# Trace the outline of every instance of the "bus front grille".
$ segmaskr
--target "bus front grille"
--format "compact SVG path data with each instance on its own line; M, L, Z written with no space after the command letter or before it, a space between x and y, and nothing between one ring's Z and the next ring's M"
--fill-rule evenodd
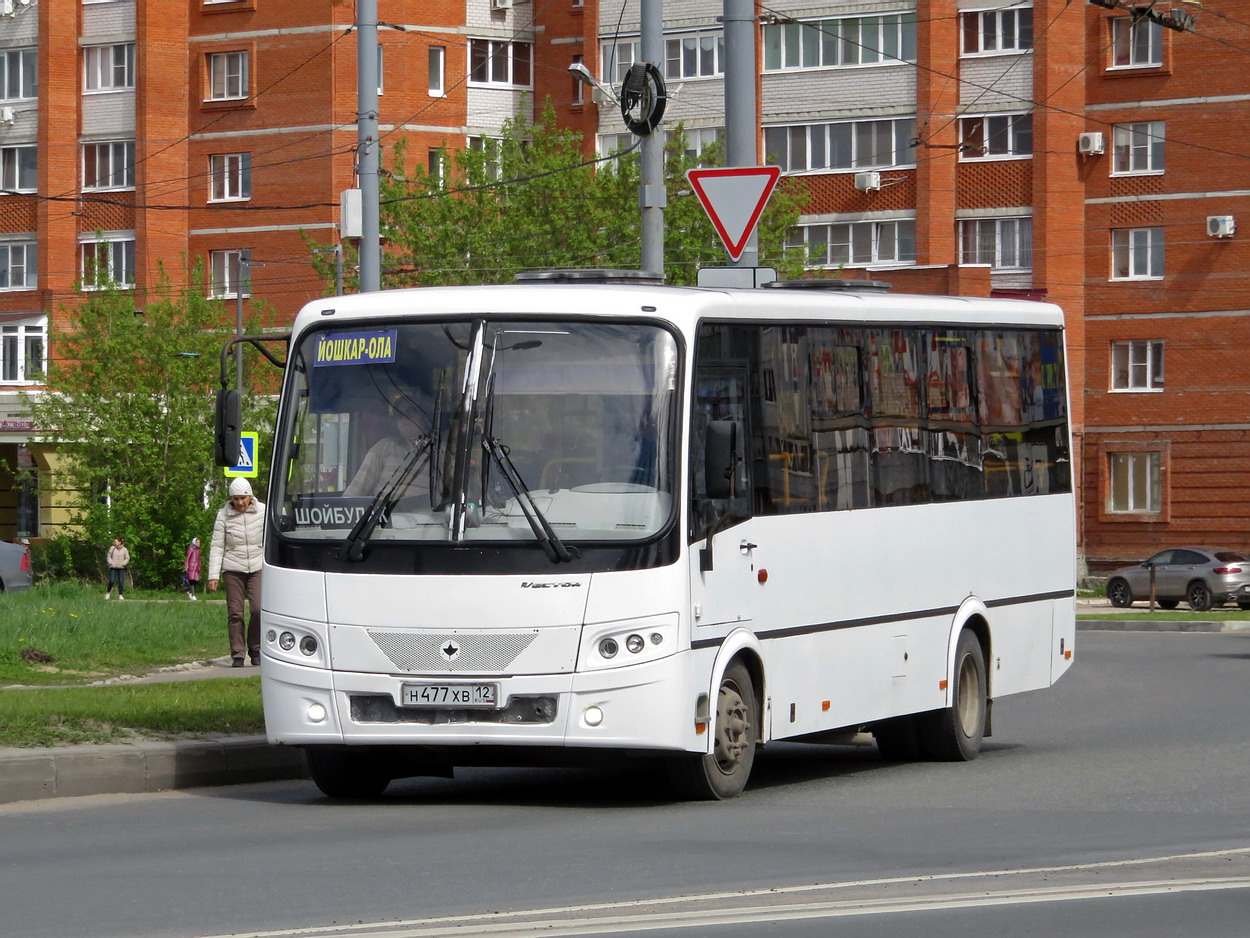
M537 637L537 631L497 633L443 633L393 632L369 629L368 634L379 650L399 669L405 671L495 673L506 671L516 659Z
M350 695L351 720L360 724L397 723L432 725L461 724L549 724L555 721L557 710L557 698L553 696L515 696L510 698L506 707L498 709L405 708L396 706L391 697L383 695Z

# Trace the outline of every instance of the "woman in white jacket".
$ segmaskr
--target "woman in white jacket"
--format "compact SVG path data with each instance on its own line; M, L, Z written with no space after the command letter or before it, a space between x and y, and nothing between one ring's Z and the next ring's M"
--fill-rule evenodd
M208 587L210 591L217 591L219 580L225 580L229 638L233 667L243 667L245 653L254 665L260 665L260 625L262 548L263 544L264 505L253 496L250 484L245 478L236 478L230 483L228 502L218 511L214 524L210 549ZM245 598L250 608L246 633L243 626L243 611Z

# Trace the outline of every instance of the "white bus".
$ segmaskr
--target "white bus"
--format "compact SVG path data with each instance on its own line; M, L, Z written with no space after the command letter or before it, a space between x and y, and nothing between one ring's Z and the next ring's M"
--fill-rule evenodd
M301 310L289 339L267 507L262 631L264 715L270 742L306 748L312 780L331 798L379 795L393 778L450 774L455 766L547 764L626 755L650 757L684 797L730 798L744 789L758 747L780 740L837 741L870 731L886 759L972 760L989 732L993 699L1051 685L1071 664L1075 624L1075 519L1062 313L1055 305L780 284L758 289L676 288L645 283L561 282L555 277L508 285L416 289L327 298Z

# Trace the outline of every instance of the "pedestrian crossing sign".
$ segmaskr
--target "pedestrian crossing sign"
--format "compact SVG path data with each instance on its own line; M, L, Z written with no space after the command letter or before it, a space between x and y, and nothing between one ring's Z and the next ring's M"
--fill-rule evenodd
M239 461L236 465L224 468L225 477L243 477L254 478L258 476L257 459L256 460L258 432L240 432Z

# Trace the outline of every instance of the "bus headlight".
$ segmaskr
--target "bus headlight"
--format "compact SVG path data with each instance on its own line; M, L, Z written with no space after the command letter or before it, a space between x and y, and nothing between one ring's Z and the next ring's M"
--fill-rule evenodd
M612 659L617 655L619 648L617 641L608 637L599 643L599 652L602 657L606 659Z
M637 654L643 650L645 643L641 635L635 634L630 634L626 640L626 647L629 652L633 654Z
M283 631L279 638L279 645L283 650L288 651L292 650L296 644L296 640L294 634L288 631Z
M302 638L299 643L299 648L302 654L306 656L312 656L316 654L318 649L318 643L315 637L309 635Z
M649 662L675 654L678 650L678 636L679 616L673 614L589 625L584 626L577 668L582 671L609 668L617 668Z

